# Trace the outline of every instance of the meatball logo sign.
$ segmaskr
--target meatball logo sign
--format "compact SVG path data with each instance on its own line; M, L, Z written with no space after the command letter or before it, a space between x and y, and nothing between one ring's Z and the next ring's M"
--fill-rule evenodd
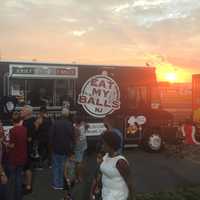
M95 117L102 118L110 114L116 110L120 109L120 91L118 86L116 82L111 78L105 75L96 75L87 80L83 86L81 90L81 93L78 98L78 103L82 105L86 112Z

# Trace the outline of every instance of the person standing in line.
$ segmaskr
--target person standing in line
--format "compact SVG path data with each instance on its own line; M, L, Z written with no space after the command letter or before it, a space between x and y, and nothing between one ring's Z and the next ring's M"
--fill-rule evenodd
M38 146L39 156L40 154L39 161L39 169L43 169L44 165L44 162L47 161L49 165L50 160L49 145L49 130L52 124L52 123L49 117L48 116L46 107L41 107L40 110L39 114L35 122L36 129L37 131Z
M56 189L60 190L63 189L64 185L64 164L68 156L73 150L74 145L75 141L74 130L73 125L69 120L68 118L69 114L69 110L65 108L64 108L61 113L61 119L55 121L50 129L49 135L50 139L49 142L52 148L52 173L53 177L52 184L53 189L58 190Z
M75 153L75 159L77 163L77 173L78 177L77 177L80 182L82 182L83 177L83 161L85 152L87 149L87 144L86 131L88 127L88 126L81 115L77 115L75 119L75 124L74 124L76 135Z
M27 105L23 106L20 113L23 121L23 125L27 128L27 149L28 157L27 162L24 168L25 174L25 182L26 180L25 187L25 193L30 193L32 190L32 174L33 162L32 158L33 148L33 141L35 138L35 130L36 132L35 123L35 119L32 115L33 109L31 106Z
M23 179L22 174L24 167L27 162L27 129L22 125L20 113L16 112L14 112L12 116L13 126L13 127L10 131L10 141L8 145L7 146L9 150L9 154L10 172L10 179L13 180L14 184L14 200L22 200L23 191L22 190Z
M128 200L129 197L132 200L134 199L133 193L133 189L129 164L125 157L119 154L118 150L120 147L120 138L117 134L112 131L106 131L102 134L103 144L106 153L100 166L100 170L102 175L102 200Z

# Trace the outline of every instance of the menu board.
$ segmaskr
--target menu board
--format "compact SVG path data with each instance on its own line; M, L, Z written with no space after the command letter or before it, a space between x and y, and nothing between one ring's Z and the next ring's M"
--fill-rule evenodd
M63 66L41 65L15 64L10 64L9 69L9 76L11 77L18 78L16 77L23 78L70 78L75 79L73 78L78 78L78 67L72 66L67 66L69 65Z

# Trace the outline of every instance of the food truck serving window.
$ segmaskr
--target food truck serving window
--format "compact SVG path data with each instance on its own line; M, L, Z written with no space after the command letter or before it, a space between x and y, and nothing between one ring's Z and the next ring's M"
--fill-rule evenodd
M76 78L78 74L77 68L74 67L74 71L73 68L55 67L50 67L49 70L49 76L46 72L48 71L41 71L44 69L48 69L47 67L40 69L41 74L39 76L38 66L34 68L33 66L29 67L25 66L20 67L15 65L10 67L10 73L9 71L10 79L10 84L9 94L17 97L19 101L19 105L23 102L27 103L35 107L46 105L44 106L61 106L64 101L70 101L71 104L74 104L76 95L75 92ZM66 70L71 69L68 71Z

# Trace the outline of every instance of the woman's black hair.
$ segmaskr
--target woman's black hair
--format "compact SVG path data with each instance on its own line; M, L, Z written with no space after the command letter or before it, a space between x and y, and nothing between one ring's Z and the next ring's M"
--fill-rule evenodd
M109 130L105 131L102 135L102 138L105 143L111 148L115 151L119 150L121 143L121 139L114 131L110 131Z

